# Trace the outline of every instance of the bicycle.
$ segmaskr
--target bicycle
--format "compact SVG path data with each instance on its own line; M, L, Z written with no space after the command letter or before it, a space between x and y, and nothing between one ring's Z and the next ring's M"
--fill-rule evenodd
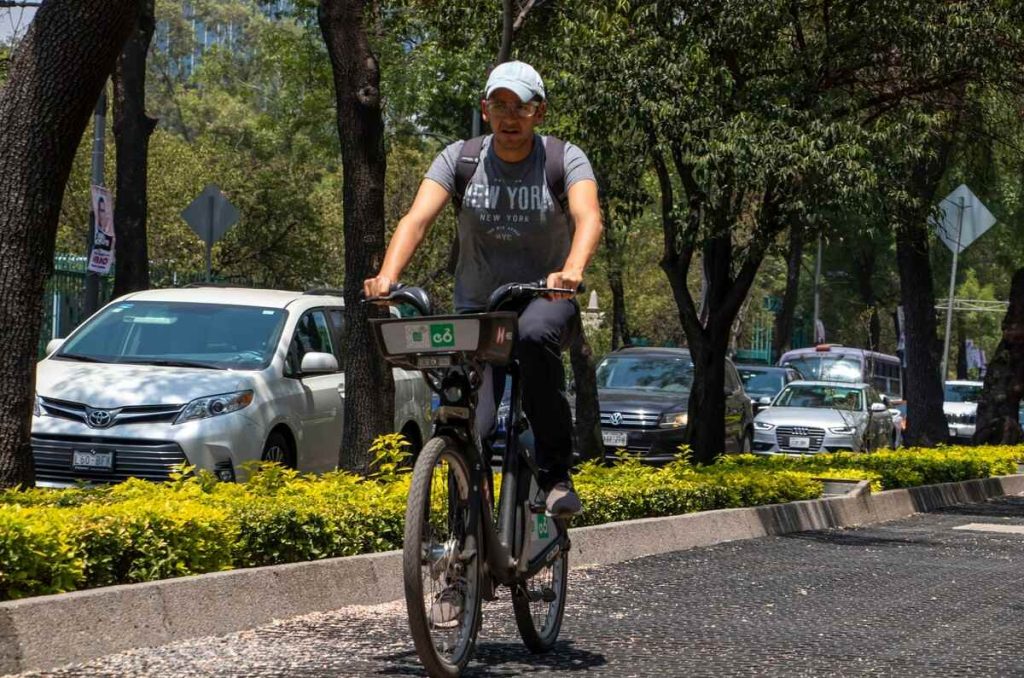
M566 520L545 515L545 496L536 483L539 470L529 444L528 425L522 411L519 367L514 350L518 313L502 309L520 308L536 297L548 294L573 294L578 291L547 287L544 281L532 284L515 283L502 286L491 295L486 312L460 315L432 315L429 297L420 288L395 286L388 295L364 300L369 303L410 304L423 317L371 320L382 356L393 365L422 372L430 388L440 397L431 439L423 446L414 464L407 506L403 550L404 589L411 632L418 656L431 676L457 677L472 658L481 621L481 599L493 600L495 583L509 587L518 631L528 650L540 654L553 648L562 626L568 580L568 553L571 547ZM511 395L497 513L494 517L494 484L489 455L485 456L474 421L477 396L486 364L507 365L511 376Z

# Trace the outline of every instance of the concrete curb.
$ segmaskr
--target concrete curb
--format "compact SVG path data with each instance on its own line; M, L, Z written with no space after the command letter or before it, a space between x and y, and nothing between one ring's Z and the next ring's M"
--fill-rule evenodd
M353 605L370 605L396 600L402 596L401 551L239 570L138 584L123 585L0 603L0 674L50 668L139 647L154 646L188 638L227 634L284 618ZM743 539L896 520L920 512L1002 496L1024 493L1024 474L871 493L867 481L861 481L843 496L740 509L729 509L615 523L572 530L572 563L577 567L620 562L635 558Z

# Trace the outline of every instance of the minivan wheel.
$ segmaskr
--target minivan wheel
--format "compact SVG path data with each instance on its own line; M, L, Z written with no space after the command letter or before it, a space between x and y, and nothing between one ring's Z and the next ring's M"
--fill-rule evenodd
M286 437L279 431L273 431L268 437L264 445L261 460L267 462L275 462L289 468L295 468L296 465L293 451Z

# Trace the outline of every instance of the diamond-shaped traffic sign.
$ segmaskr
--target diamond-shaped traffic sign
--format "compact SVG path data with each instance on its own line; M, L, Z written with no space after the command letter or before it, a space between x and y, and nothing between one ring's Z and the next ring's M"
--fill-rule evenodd
M996 223L996 219L986 207L966 185L962 184L939 203L940 218L930 217L929 221L935 228L940 239L951 251L962 252Z
M218 186L214 184L209 184L204 189L180 214L196 234L210 246L221 238L239 219L239 212L223 194Z

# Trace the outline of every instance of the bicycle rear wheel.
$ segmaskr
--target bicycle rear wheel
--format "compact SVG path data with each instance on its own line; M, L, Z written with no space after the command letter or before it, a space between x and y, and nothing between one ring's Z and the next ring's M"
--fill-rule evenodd
M517 626L523 642L531 652L538 654L551 650L557 640L561 627L564 614L568 582L568 551L562 550L545 567L521 585L513 588L512 601ZM566 530L565 522L558 525L560 530Z
M481 614L481 582L478 528L473 535L468 530L471 502L476 500L472 492L469 468L454 442L444 436L430 439L421 451L414 468L407 505L403 552L404 587L411 632L418 656L431 676L448 677L458 676L473 655Z

